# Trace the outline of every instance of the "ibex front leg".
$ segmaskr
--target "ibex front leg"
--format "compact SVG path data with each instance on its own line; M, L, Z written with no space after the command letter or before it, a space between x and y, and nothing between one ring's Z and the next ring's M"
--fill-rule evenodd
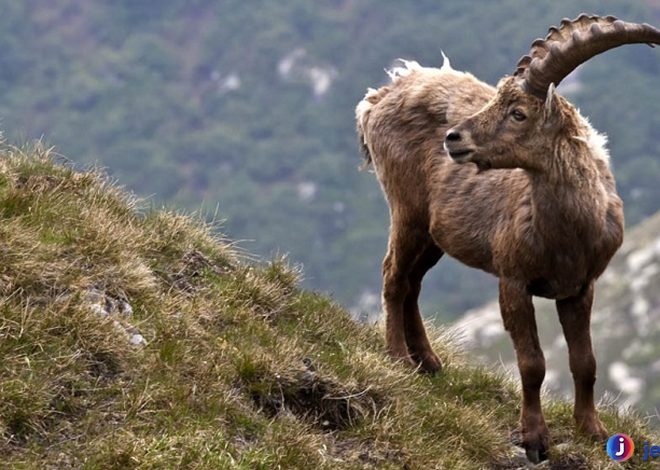
M606 439L608 435L607 431L598 418L594 404L594 394L593 390L596 377L596 362L592 348L590 330L590 318L594 292L593 282L578 296L556 302L560 320L569 350L569 362L574 381L575 391L575 401L574 414L578 429L598 439Z
M509 332L513 341L522 382L522 389L523 399L521 413L521 429L523 444L528 457L532 462L536 463L547 458L548 440L548 430L543 417L540 398L540 391L545 375L545 360L539 342L532 298L526 291L525 286L513 281L501 279L499 285L500 289L499 302L504 325Z

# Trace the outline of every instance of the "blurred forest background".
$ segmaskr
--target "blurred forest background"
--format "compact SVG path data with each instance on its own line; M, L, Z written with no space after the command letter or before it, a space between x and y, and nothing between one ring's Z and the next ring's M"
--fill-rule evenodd
M360 162L352 112L368 86L380 86L387 78L383 70L399 57L417 60L424 65L440 65L442 48L456 69L467 70L492 84L510 71L535 37L543 36L550 25L582 12L613 14L627 20L660 24L660 1L570 1L536 2L476 0L466 2L354 0L303 1L121 0L109 2L78 0L0 0L0 128L9 141L41 138L78 163L104 165L113 176L140 195L151 197L155 205L165 204L200 211L212 218L217 208L223 232L249 250L265 257L288 252L293 263L303 263L307 287L328 292L353 310L374 311L379 308L380 265L386 246L388 212L374 175L356 170ZM660 209L660 115L658 111L660 54L649 47L625 47L590 61L568 80L563 91L600 130L609 134L613 166L626 207L627 225L635 224ZM494 296L496 283L489 277L444 259L425 283L424 308L444 319L452 319Z

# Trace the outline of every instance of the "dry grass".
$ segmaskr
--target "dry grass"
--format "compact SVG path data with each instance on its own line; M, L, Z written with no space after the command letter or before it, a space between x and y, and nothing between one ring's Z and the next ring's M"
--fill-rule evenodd
M148 210L96 172L79 173L53 162L45 148L18 149L4 146L0 153L0 450L5 466L21 468L397 468L517 468L509 435L515 428L519 402L516 386L498 373L466 365L449 340L436 330L436 347L447 366L439 377L422 376L387 360L379 330L353 323L342 309L326 298L297 288L298 272L281 259L262 265L250 262L199 220L170 212ZM610 463L601 446L574 435L569 404L548 401L548 420L556 443L568 443L553 452L550 468L606 468ZM641 419L609 410L603 416L610 429L631 434L640 441L649 432Z

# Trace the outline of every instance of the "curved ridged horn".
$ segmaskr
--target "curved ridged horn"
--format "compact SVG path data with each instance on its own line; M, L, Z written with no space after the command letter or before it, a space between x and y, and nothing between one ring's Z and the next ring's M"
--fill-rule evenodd
M519 61L514 75L520 77L522 81L521 85L524 90L540 98L545 98L550 82L556 85L580 64L598 54L625 44L646 43L652 47L656 44L660 44L660 30L650 25L624 22L612 16L589 16L583 13L573 20L563 19L558 27L552 26L545 39L536 39L532 44L529 54L522 57Z

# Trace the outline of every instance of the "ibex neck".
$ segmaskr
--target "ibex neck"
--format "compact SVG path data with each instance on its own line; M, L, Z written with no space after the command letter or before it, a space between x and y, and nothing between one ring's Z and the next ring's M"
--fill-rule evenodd
M562 238L568 240L574 237L586 237L591 233L598 233L605 222L605 216L607 208L607 194L602 182L596 163L591 159L557 159L554 166L546 172L535 173L531 175L533 218L535 227L542 235L549 235L556 239Z

